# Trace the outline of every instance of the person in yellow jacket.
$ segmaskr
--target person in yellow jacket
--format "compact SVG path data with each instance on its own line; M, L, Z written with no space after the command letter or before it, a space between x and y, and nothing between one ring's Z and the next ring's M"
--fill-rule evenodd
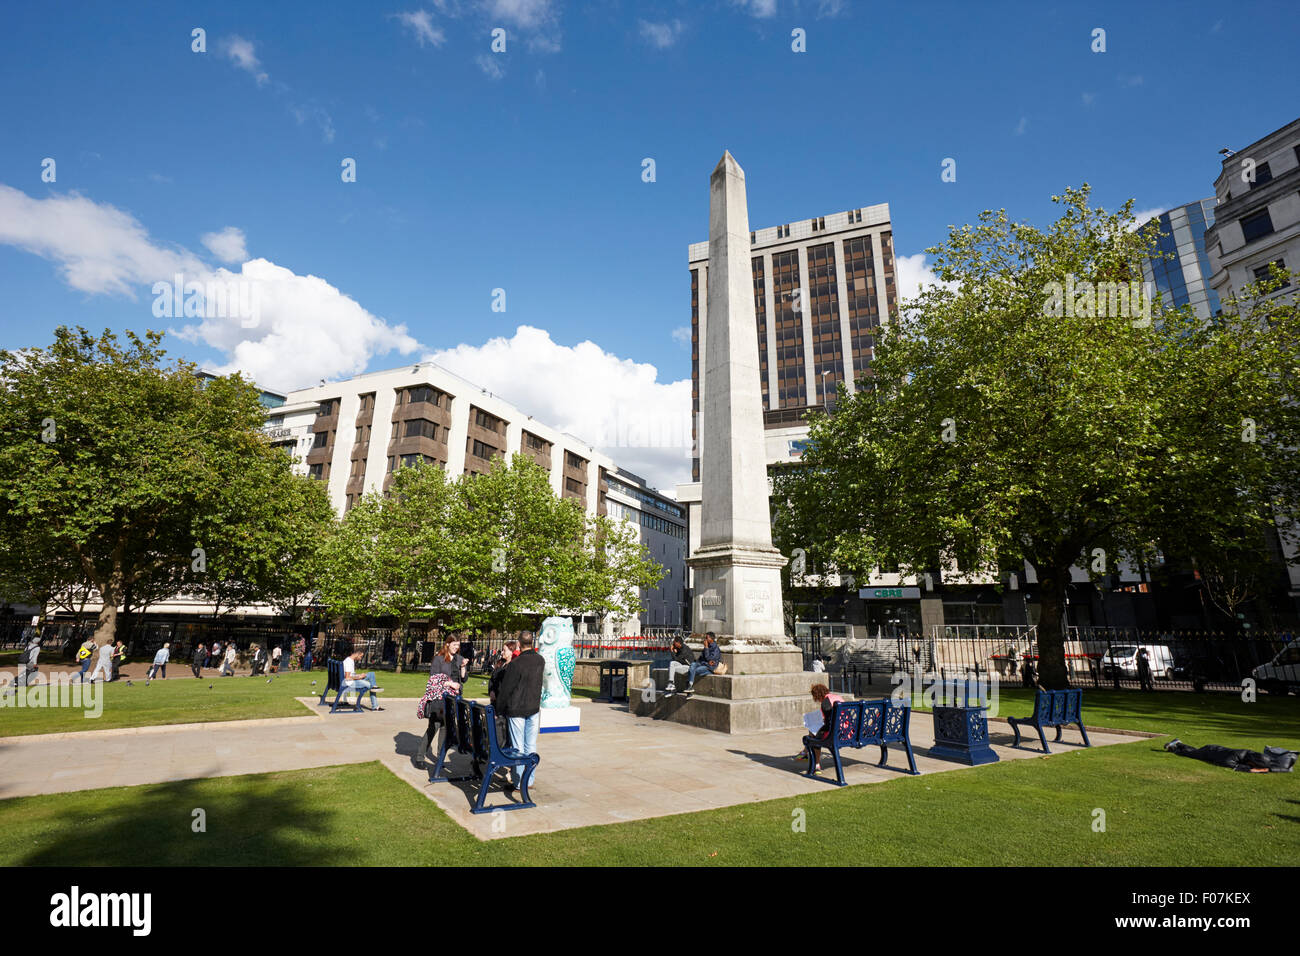
M76 655L76 660L82 665L78 675L79 679L84 682L86 674L93 665L96 648L96 644L93 637L89 637L81 646Z

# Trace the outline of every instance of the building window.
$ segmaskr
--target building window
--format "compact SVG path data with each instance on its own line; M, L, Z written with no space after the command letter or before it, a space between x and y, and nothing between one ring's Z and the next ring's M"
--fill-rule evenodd
M335 400L325 400L327 401L322 401L318 407L318 416L323 417L328 417L334 414L334 406Z
M1285 269L1284 260L1278 259L1271 263L1252 269L1254 277L1256 282L1263 282L1269 279L1270 265L1276 265L1281 269ZM1290 286L1289 278L1278 289L1284 289Z
M329 433L326 431L316 432L312 448L313 450L322 449L328 446Z
M400 455L400 467L409 467L420 463L427 464L432 464L436 461L430 456L416 453Z
M407 389L407 403L426 402L435 406L440 406L441 393L429 386L418 386Z
M1268 208L1266 207L1257 212L1245 217L1240 220L1244 240L1248 243L1270 234L1274 231Z
M498 418L481 410L476 409L475 422L477 426L493 432L499 432L502 421Z
M525 431L523 434L525 445L529 448L535 450L542 450L548 443L539 437L530 433Z
M570 477L566 477L565 482L565 490L570 493L576 495L583 495L585 490L582 483Z
M472 454L476 457L487 460L493 458L499 451L492 446L478 440L474 440L472 446Z
M426 419L415 419L406 421L405 438L420 437L437 440L438 434L438 426L434 423Z
M310 466L308 472L310 478L321 480L324 475L324 464L316 464Z
M1270 166L1268 162L1264 162L1257 165L1254 171L1254 179L1248 183L1248 189L1254 189L1267 183L1273 179Z
M569 451L566 455L566 462L569 467L575 469L584 469L587 463L584 459Z

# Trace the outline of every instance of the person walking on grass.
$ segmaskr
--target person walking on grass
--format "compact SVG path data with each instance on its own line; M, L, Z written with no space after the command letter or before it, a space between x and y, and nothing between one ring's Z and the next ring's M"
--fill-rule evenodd
M161 672L162 679L166 679L166 666L170 658L170 643L164 643L163 647L158 650L146 678L146 686L152 680L157 673Z
M203 643L196 643L192 656L191 665L191 669L195 678L201 678L201 669L209 658L209 654Z
M115 649L114 643L110 641L99 647L96 665L91 674L90 683L94 684L95 680L102 672L106 681L112 680L112 662Z
M237 655L237 649L233 641L227 643L221 671L222 676L233 676Z
M277 644L273 650L271 656L271 660L270 673L274 674L278 674L283 652L281 645Z
M76 659L81 665L78 675L78 679L83 682L86 680L86 675L90 668L94 666L97 647L93 637L89 637L81 646L77 652Z
M520 655L506 666L498 686L496 699L498 711L509 720L509 732L512 749L528 755L537 753L537 743L540 726L540 704L545 663L534 647L535 640L532 632L524 632L519 639ZM510 780L503 788L509 794L519 787L522 778L520 769L525 764L515 764L510 767ZM530 771L526 782L529 789L534 785L536 769L535 764Z
M222 647L220 641L215 641L211 646L211 651L206 655L205 667L211 667L215 666L220 667L222 658Z

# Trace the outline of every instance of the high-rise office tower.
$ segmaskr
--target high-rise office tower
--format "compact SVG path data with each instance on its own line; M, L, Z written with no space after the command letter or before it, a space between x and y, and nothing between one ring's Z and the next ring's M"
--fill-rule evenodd
M757 386L761 391L769 462L799 454L803 421L809 406L833 405L838 384L843 381L851 391L870 363L879 326L896 310L897 297L891 222L887 203L752 231L750 235L754 297L760 371ZM692 383L693 481L699 481L699 415L707 382L701 357L708 317L708 241L689 245L692 325Z
M1212 197L1169 210L1158 217L1160 234L1156 249L1165 256L1143 262L1144 280L1153 284L1157 292L1161 294L1165 307L1190 305L1199 317L1208 318L1220 311L1219 295L1210 286L1211 272L1205 238L1207 229L1214 226L1216 200Z

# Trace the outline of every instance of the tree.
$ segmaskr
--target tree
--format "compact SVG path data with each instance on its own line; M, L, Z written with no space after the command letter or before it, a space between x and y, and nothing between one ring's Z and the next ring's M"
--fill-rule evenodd
M933 250L940 285L928 287L880 341L871 369L854 394L842 394L834 417L815 416L801 468L778 479L778 518L858 577L894 560L906 574L921 574L957 564L963 572L995 573L1028 562L1038 577L1040 677L1046 687L1067 686L1062 619L1071 567L1083 563L1095 575L1109 574L1123 558L1146 552L1156 540L1181 550L1226 548L1245 531L1260 532L1272 513L1291 520L1297 504L1297 406L1288 399L1295 389L1299 323L1294 302L1254 297L1208 322L1157 302L1146 316L1139 301L1121 309L1120 289L1141 278L1140 261L1155 248L1153 232L1132 230L1131 200L1116 215L1088 207L1088 186L1053 198L1065 212L1046 232L987 211L977 227L954 228L945 244Z
M368 493L344 518L322 547L321 599L331 610L353 619L392 615L404 626L417 617L439 616L452 630L517 630L538 614L635 612L639 607L638 587L656 585L661 574L630 530L602 517L587 518L579 501L555 496L546 472L525 456L515 455L509 464L497 458L486 474L469 474L451 482L440 467L419 464L398 469L387 494Z
M196 548L211 553L219 565L251 539L266 535L266 514L296 508L287 458L271 447L261 432L265 413L254 387L235 374L202 382L189 362L164 363L161 332L129 333L124 347L110 331L96 338L85 330L60 327L50 348L0 353L0 536L35 544L27 559L42 566L35 579L69 588L88 582L102 601L94 638L101 644L114 639L120 605L138 608L175 593L195 568ZM246 599L261 596L257 587L241 592ZM76 561L76 574L68 572L69 559Z

